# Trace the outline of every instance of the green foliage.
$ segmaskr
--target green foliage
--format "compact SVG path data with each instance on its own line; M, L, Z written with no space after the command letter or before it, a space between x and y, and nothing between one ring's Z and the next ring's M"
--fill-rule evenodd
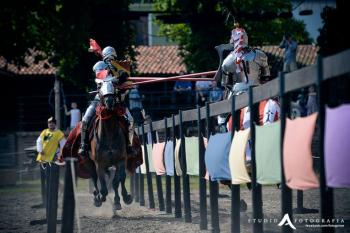
M317 38L317 42L320 47L319 53L323 56L328 56L339 52L346 49L350 48L350 37L349 33L346 33L341 29L346 27L345 25L348 19L348 12L346 5L349 4L344 1L337 1L337 8L325 7L321 13L321 17L323 20L324 26L319 30L321 35Z
M89 38L95 38L102 48L108 45L114 46L120 59L129 58L134 59L135 55L132 46L133 33L125 16L128 11L129 0L112 1L102 0L83 0L79 1L63 0L54 1L38 0L31 0L25 1L17 0L3 1L0 13L0 34L4 36L0 45L0 54L8 60L20 66L26 65L23 59L28 50L32 48L45 53L35 58L38 60L48 58L54 66L59 68L59 76L81 84L85 86L88 79L92 77L91 65L97 61L97 57L87 52L89 45Z
M156 10L181 12L181 16L185 23L173 24L166 24L159 22L162 34L167 36L173 41L179 43L181 51L180 54L183 58L188 70L195 72L217 69L219 60L214 47L220 44L229 42L231 30L233 29L233 18L243 26L247 32L249 37L249 44L252 46L279 44L284 34L288 32L300 43L310 43L311 39L305 29L303 22L288 18L269 18L269 14L291 11L291 5L288 1L282 0L238 0L234 1L230 0L193 0L189 1L183 0L155 0L154 6Z

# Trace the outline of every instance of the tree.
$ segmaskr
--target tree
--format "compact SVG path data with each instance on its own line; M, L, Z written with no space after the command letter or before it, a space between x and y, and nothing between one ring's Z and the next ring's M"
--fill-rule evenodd
M310 43L311 41L308 34L305 30L305 25L301 22L290 18L291 4L284 0L238 0L234 1L230 0L155 0L155 9L160 10L177 13L176 16L180 18L184 23L179 23L179 21L173 20L176 24L167 24L160 22L161 28L161 32L172 40L178 42L180 47L180 53L189 71L197 72L216 69L218 65L218 58L214 46L224 43L228 43L234 20L239 21L248 33L250 45L255 46L278 44L281 40L282 36L287 32L291 32L294 38L301 43Z
M322 12L321 17L323 20L324 26L319 30L321 35L317 38L317 42L320 47L319 53L323 56L328 56L339 52L350 47L350 37L348 33L345 33L346 24L347 20L347 15L349 7L349 2L345 0L336 0L337 8L325 7Z
M3 1L0 13L0 34L3 35L0 47L0 55L4 57L10 62L20 66L26 65L23 60L30 48L43 52L36 55L36 60L47 59L56 67L59 68L59 76L80 84L86 85L88 78L92 72L91 67L98 59L92 55L87 53L89 38L95 38L103 47L108 45L115 46L119 59L129 58L134 59L135 55L132 48L133 37L133 33L126 17L128 10L129 0L112 1L102 0L83 0L79 1L63 0L52 1L42 0L29 0L24 3L20 0Z
M326 57L340 52L350 48L350 37L348 33L346 33L347 23L348 17L349 1L345 0L336 0L336 8L326 7L323 10L321 14L324 24L320 30L320 34L317 40L318 44L320 47L319 53L322 57ZM350 94L348 88L350 85L350 79L343 76L349 76L348 74L330 80L326 82L325 95L324 99L328 105L334 107L344 103L350 103Z

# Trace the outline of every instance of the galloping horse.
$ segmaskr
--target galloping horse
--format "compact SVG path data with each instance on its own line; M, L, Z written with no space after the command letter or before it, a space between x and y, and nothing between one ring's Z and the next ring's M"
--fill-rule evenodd
M114 211L121 209L120 200L118 193L118 187L120 182L122 185L122 192L123 200L126 204L130 204L132 201L132 197L128 193L125 187L125 161L127 156L126 147L126 141L125 134L122 128L123 115L125 110L117 100L117 94L113 84L113 77L107 78L102 82L98 92L100 99L100 103L97 108L96 113L97 116L94 127L93 138L91 142L91 151L90 158L94 163L96 173L92 177L94 185L94 200L96 206L101 206L102 202L106 201L106 197L108 192L105 176L107 169L114 166L116 170L113 180L113 188L115 192L114 205ZM99 191L97 184L97 178L99 179L101 187Z

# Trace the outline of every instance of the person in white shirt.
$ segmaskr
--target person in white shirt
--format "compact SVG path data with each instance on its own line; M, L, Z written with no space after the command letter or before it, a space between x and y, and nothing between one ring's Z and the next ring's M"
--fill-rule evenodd
M195 85L195 89L197 93L196 96L197 104L201 103L206 101L208 96L209 96L209 91L212 85L212 82L210 81L196 81ZM205 76L204 77L205 79Z
M81 120L81 114L80 110L79 110L76 102L72 102L71 105L71 110L68 111L66 105L64 105L65 113L65 115L69 116L70 114L70 130L71 130L76 127L77 123Z

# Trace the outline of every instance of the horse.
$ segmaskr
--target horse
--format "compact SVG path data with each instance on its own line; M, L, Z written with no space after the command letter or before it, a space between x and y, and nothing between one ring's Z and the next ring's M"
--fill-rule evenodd
M115 193L113 210L116 211L121 209L120 198L118 193L118 189L120 182L122 185L122 193L124 204L131 204L132 200L132 196L128 194L125 185L126 174L125 171L125 161L127 157L126 146L126 141L125 134L122 128L125 110L118 101L118 90L114 89L113 77L108 77L103 80L98 91L100 102L96 110L97 117L94 123L94 128L93 137L90 143L91 152L89 156L95 168L95 172L92 173L92 179L94 186L94 204L98 207L102 205L102 202L105 202L108 191L107 184L105 178L107 169L113 167L116 169L112 184ZM101 188L99 190L97 183L99 179Z

